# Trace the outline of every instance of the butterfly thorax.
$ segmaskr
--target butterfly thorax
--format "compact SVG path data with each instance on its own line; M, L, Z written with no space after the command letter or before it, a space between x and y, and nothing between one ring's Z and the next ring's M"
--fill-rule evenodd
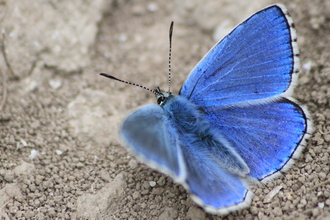
M208 121L204 118L202 113L199 109L198 106L193 103L184 97L179 95L169 94L162 102L160 105L164 110L166 115L167 115L170 122L174 124L179 133L188 133L198 135L198 133L206 133L210 126ZM206 130L199 128L201 127L205 128ZM165 94L166 95L169 93Z

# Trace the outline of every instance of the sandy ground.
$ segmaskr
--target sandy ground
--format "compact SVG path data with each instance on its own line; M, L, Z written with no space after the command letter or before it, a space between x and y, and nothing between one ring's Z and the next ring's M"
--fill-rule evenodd
M298 34L302 68L294 97L309 108L314 125L314 131L305 149L296 164L283 176L265 185L254 188L255 196L249 208L220 217L207 214L192 202L185 190L167 177L138 162L117 140L118 123L133 109L142 105L155 102L153 94L135 87L111 81L98 75L101 71L153 88L158 87L167 88L168 30L170 22L175 21L173 40L172 75L172 91L176 94L192 68L219 38L251 14L275 1L214 1L210 0L198 1L126 1L122 0L50 1L12 1L1 0L0 5L1 49L0 78L0 219L321 219L330 219L330 185L329 174L330 112L329 108L330 86L330 1L317 0L313 1L305 0L279 1L286 5L294 20ZM276 191L275 196L266 202L268 192ZM215 28L220 25L223 31L215 35Z

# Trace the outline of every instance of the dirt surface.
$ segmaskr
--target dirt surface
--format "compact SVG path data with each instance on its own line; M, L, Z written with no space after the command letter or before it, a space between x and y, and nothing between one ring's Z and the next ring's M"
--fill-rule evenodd
M301 56L301 71L294 97L309 108L314 125L314 131L300 158L292 168L281 177L265 185L254 188L255 196L249 208L220 217L207 214L193 203L184 189L165 176L136 161L117 140L118 125L125 115L138 106L156 102L153 94L138 88L106 79L97 74L103 72L153 88L158 87L167 88L168 40L168 30L171 20L175 21L173 40L172 73L172 91L176 93L193 67L221 36L256 11L275 2L269 1L187 1L131 1L127 0L45 1L11 1L1 0L0 5L1 49L0 72L0 219L320 219L330 219L330 182L329 178L330 128L330 1L288 0L279 2L286 5L296 25ZM269 197L269 192L274 193L274 197Z

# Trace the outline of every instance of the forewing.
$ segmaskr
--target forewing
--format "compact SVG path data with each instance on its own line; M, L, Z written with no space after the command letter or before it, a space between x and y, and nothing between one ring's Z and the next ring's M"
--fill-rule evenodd
M185 178L185 169L182 157L181 151L178 147L177 141L178 137L175 131L169 125L161 107L157 105L148 105L139 109L127 117L123 124L120 132L123 139L129 149L141 160L153 168L157 169L173 177L175 180Z
M296 42L296 36L292 21L283 5L274 5L258 12L239 25L227 36L210 50L191 72L181 89L180 94L186 97L197 105L207 107L217 105L229 106L235 104L274 97L285 92L291 94L290 84L295 80L294 72L298 72L299 63L298 54L298 48Z

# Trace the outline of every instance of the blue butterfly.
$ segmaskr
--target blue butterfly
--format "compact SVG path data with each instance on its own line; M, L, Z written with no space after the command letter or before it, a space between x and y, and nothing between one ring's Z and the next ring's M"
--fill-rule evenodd
M166 174L185 187L191 194L194 201L208 212L215 214L224 214L247 207L253 195L249 189L249 185L270 180L289 168L300 153L311 128L311 123L308 118L308 111L299 105L291 96L299 68L299 54L293 22L284 5L273 5L256 13L239 25L227 36L212 48L191 72L177 96L158 89L152 90L156 95L158 105L147 105L135 111L124 121L120 131L121 136L128 147L138 158L151 167ZM106 74L100 74L110 78L123 81Z

